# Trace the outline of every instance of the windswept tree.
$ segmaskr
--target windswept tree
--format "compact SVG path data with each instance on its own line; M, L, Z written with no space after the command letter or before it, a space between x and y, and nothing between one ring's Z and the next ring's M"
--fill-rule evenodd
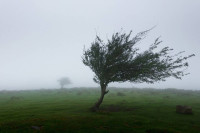
M150 30L149 30L138 33L135 37L131 37L131 32L127 34L118 32L113 34L111 39L108 39L107 44L102 41L98 35L93 43L92 43L90 48L84 51L82 58L83 63L91 69L95 74L93 80L100 85L101 89L101 94L99 99L94 105L91 110L95 111L98 110L102 102L104 97L109 91L107 88L108 84L112 82L123 82L127 81L135 83L140 83L144 82L148 83L152 83L160 81L165 81L165 79L172 76L178 79L189 73L185 73L185 70L188 66L188 62L186 60L195 55L193 54L188 56L182 57L181 55L184 51L178 53L174 55L170 55L170 52L174 50L168 47L165 47L161 49L156 49L161 42L158 37L153 44L149 48L143 52L139 52L139 48L135 48L135 44L142 40Z
M62 89L63 88L64 88L65 85L67 85L71 84L71 82L69 78L67 77L63 77L58 80L58 81Z

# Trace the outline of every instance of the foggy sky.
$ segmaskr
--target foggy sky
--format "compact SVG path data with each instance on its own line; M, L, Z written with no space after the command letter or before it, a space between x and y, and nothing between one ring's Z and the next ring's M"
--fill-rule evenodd
M186 76L181 80L170 78L165 82L161 82L153 84L149 84L119 83L109 84L109 86L122 87L144 87L167 88L194 89L200 89L199 75L200 61L199 62L200 52L200 1L198 0L110 0L35 0L1 0L0 3L0 90L7 89L28 89L51 88L59 88L58 79L66 76L70 78L73 84L68 87L79 87L83 86L87 87L98 86L92 79L94 74L89 68L83 65L81 57L83 52L84 44L87 49L94 40L96 34L106 40L115 32L121 31L122 27L124 32L128 32L133 29L133 36L139 32L150 28L156 25L156 28L152 30L144 40L139 45L141 49L145 49L149 47L157 37L161 36L162 43L160 47L168 46L175 49L175 52L182 51L186 51L185 55L196 54L196 56L188 60L190 66L187 71L191 74Z

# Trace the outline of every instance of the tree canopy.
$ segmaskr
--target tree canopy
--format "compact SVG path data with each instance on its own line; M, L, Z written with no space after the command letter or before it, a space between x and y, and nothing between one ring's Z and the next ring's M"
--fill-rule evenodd
M58 81L62 89L65 85L71 84L71 82L69 78L67 77L63 77L58 80Z
M174 77L178 79L189 73L185 73L185 69L189 66L188 65L187 59L195 55L193 54L183 57L182 55L183 51L173 55L169 54L174 50L168 47L165 47L159 50L157 48L160 43L161 43L160 38L155 39L154 43L146 50L142 52L139 51L139 48L135 47L135 43L136 44L143 39L150 30L146 30L137 34L135 37L131 37L132 30L127 34L118 32L113 34L111 39L108 39L106 44L98 35L93 43L92 43L90 48L86 50L84 49L82 60L85 65L91 68L91 69L95 74L94 78L93 78L96 83L100 84L101 88L104 92L104 96L107 93L106 88L109 83L114 82L123 82L128 81L138 83L136 82L142 83L140 82L152 83L160 81L165 81L169 77Z

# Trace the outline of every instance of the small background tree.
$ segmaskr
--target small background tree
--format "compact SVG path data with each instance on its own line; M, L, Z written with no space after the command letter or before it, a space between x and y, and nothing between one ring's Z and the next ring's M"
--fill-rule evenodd
M183 52L183 51L174 55L170 55L170 53L173 49L168 48L170 47L165 47L160 50L154 51L161 42L158 37L153 44L149 48L149 49L143 52L138 52L139 49L134 47L136 43L142 40L150 30L149 30L138 33L135 37L131 37L131 32L127 34L125 33L116 33L112 35L112 39L108 40L106 44L102 41L98 35L95 40L91 45L91 47L87 50L84 49L82 60L85 65L91 68L91 69L95 74L93 80L100 85L101 89L101 95L98 101L94 105L91 110L95 111L98 110L103 100L105 94L106 94L110 91L106 90L109 83L114 82L124 82L126 81L138 83L144 82L148 83L152 83L160 81L165 81L165 79L172 76L179 79L183 76L188 74L183 72L188 66L186 60L194 55L194 54L184 57L180 56Z
M58 81L61 87L61 89L64 88L65 85L67 85L71 84L71 82L69 78L67 77L63 77L58 80Z

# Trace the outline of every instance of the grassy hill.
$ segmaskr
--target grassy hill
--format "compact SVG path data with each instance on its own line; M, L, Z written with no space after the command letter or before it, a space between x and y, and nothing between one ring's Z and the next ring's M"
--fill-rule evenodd
M74 88L70 89L40 90L18 91L0 91L0 133L7 133L11 132L16 133L33 133L37 132L44 133L83 133L133 133L200 133L200 91L194 91L170 89L161 90L151 89L137 89L109 88L110 92L106 95L102 105L101 106L101 110L97 112L90 112L89 109L99 97L100 93L98 88ZM194 114L192 115L176 114L176 105L187 105L192 107Z

